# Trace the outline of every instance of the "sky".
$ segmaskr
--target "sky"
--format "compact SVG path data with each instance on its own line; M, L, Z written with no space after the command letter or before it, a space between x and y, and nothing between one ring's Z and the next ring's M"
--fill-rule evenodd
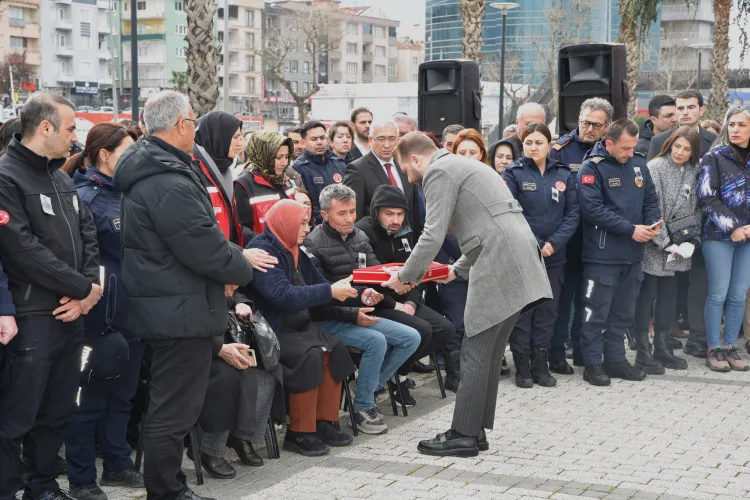
M342 0L341 6L369 6L376 5L385 11L390 19L398 20L401 23L398 31L398 36L407 36L418 41L424 39L425 0Z

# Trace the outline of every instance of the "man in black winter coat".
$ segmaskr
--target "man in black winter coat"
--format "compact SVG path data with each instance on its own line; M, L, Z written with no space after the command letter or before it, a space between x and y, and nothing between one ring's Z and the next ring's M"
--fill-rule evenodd
M195 135L195 118L186 95L171 91L162 91L152 96L144 107L144 119L149 135L138 141L124 153L115 170L114 183L122 192L122 279L129 298L129 328L149 345L153 351L150 388L150 401L143 431L146 444L144 478L149 500L193 500L200 499L186 485L185 475L181 470L184 438L197 421L206 393L212 356L212 339L226 333L228 313L225 297L231 295L237 285L244 286L252 280L252 268L241 248L229 242L218 227L209 196L201 181L191 167L191 152Z
M99 268L96 229L91 213L80 200L70 176L60 170L76 140L74 106L62 97L47 93L37 93L27 100L21 120L22 133L13 138L0 162L0 259L3 263L16 312L18 332L5 347L7 360L0 390L0 500L11 500L22 485L20 473L20 446L23 441L29 474L24 499L62 500L70 498L57 485L57 453L64 440L67 420L72 410L79 384L83 343L83 322L80 316L89 312L102 296L102 289L98 284Z
M412 248L417 244L417 239L409 224L409 209L405 197L399 188L391 185L382 185L376 189L373 195L369 215L356 223L355 227L360 229L368 236L371 247L379 263L404 263L411 254ZM385 310L378 312L379 316L404 323L420 331L431 330L431 342L423 342L413 357L416 361L421 356L431 354L444 347L455 334L455 326L442 315L425 305L422 299L422 289L418 287L405 294L399 295L392 291L388 292L398 302L403 303L405 307L401 311L393 310ZM445 363L447 378L447 387L453 391L452 384L457 389L460 368L449 358ZM403 315L397 313L404 313L412 317L405 319Z

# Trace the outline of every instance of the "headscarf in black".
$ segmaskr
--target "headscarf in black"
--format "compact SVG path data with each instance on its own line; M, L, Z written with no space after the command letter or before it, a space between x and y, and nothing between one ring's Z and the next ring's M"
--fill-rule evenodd
M212 111L198 119L196 126L196 131L195 142L206 150L223 175L233 163L234 159L228 157L230 147L233 135L240 129L242 122L232 114L221 111Z

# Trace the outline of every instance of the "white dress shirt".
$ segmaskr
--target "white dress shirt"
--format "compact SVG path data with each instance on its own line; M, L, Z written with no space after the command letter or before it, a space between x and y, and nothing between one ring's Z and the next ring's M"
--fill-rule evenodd
M373 154L380 163L383 168L387 178L389 169L385 165L390 162L392 174L395 178L398 186L402 193L404 192L404 189L400 175L398 170L399 170L394 161L394 160L387 161L383 160L373 153Z

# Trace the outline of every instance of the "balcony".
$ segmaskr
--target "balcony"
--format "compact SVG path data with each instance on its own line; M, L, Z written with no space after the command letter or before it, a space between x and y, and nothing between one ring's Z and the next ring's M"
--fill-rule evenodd
M362 83L373 83L373 73L371 72L363 72L362 75Z
M55 3L62 4L72 4L72 0L54 0Z
M140 88L159 88L163 87L165 83L163 79L159 78L139 78L138 84Z
M342 52L339 50L332 50L328 52L329 61L330 60L341 60L342 58Z
M362 54L362 58L363 62L369 63L373 62L373 54L370 52L365 52Z
M23 21L24 24L16 23L16 25L10 24L9 31L10 35L25 38L32 38L36 39L40 38L40 26L38 22L34 21L22 20L19 19L15 21ZM14 21L14 19L10 19L9 21Z
M164 5L162 3L161 9L153 8L149 8L142 10L138 10L137 17L138 15L138 20L155 19L165 19Z
M26 20L22 18L9 18L9 26L12 27L24 27L26 24Z
M26 63L30 65L36 66L41 65L41 53L39 49L30 49L15 49L15 52L21 53L25 52L26 56Z
M68 45L64 46L58 46L54 47L55 54L59 57L72 57L74 56L74 52L72 46Z
M74 83L75 81L74 75L70 74L58 74L56 78L58 82L65 83Z
M112 55L111 51L107 48L100 48L98 52L98 58L102 60L110 60L112 59Z
M100 87L103 85L113 85L113 78L110 76L101 76L103 77L99 77L98 82Z
M662 22L678 21L689 22L705 22L714 23L714 17L713 11L709 4L705 4L701 1L698 8L690 7L686 5L663 5L661 8L661 18Z
M332 82L336 81L340 83L342 80L342 75L341 71L330 71L329 74L329 83L334 83Z
M112 10L112 6L109 0L97 0L96 4L99 9L110 10Z
M111 29L109 25L107 24L101 24L97 26L97 32L101 34L109 34L111 33Z
M73 29L73 24L71 19L69 18L65 18L67 19L60 19L53 21L55 25L55 29L57 29L63 31L72 31Z

